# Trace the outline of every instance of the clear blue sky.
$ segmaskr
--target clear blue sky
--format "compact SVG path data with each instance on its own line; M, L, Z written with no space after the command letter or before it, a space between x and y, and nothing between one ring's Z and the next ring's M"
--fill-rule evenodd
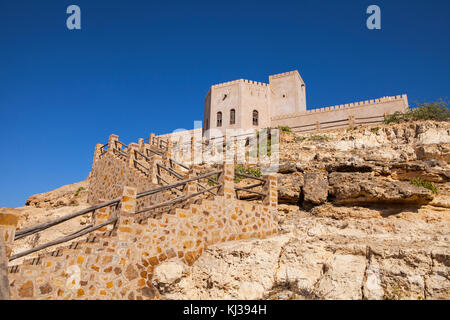
M218 1L70 0L0 0L0 132L2 148L0 160L0 206L14 207L23 205L28 196L85 179L90 171L95 143L105 143L111 133L119 134L121 141L127 143L154 132L161 135L179 128L193 128L193 120L202 120L204 98L210 85L241 78L267 82L268 75L298 69L306 84L308 109L406 93L410 102L436 99L449 96L450 1L393 1L301 1ZM82 14L82 31L69 31L66 27L66 8L73 3L80 6ZM366 27L366 7L374 3L381 7L382 30L369 31Z

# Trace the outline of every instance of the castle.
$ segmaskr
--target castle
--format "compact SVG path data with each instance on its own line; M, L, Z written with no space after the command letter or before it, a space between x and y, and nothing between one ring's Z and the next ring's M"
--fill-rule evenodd
M282 126L289 126L296 132L310 131L314 130L380 122L384 119L384 115L405 110L408 106L407 95L382 98L310 110L306 109L306 92L305 83L297 70L269 76L269 84L254 81L241 79L211 86L205 99L203 135L208 138L212 132L225 134L227 129L241 129L246 130Z

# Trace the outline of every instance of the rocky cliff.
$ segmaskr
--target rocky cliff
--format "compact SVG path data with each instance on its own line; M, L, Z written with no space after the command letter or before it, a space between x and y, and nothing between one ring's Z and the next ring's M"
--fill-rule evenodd
M278 175L279 199L279 235L267 239L232 242L209 247L191 268L171 261L157 267L152 280L164 298L174 299L450 299L450 293L450 196L449 172L450 150L449 122L434 122L430 121L368 127L299 135L284 132L281 137L281 163Z
M421 121L296 135L286 132L281 135L280 166L278 174L279 224L279 235L262 240L233 241L208 247L191 267L172 261L165 262L155 268L152 282L163 299L410 299L450 299L450 181L450 122ZM32 197L27 200L27 206L17 209L21 217L19 227L45 221L57 215L79 210L86 206L85 194L88 184L83 182ZM60 225L37 238L17 242L17 251L37 245L42 241L70 232L71 226ZM84 225L90 221L88 216L69 222Z

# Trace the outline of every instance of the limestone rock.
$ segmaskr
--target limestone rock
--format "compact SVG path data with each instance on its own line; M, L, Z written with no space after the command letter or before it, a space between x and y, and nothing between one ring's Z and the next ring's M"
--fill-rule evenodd
M165 289L180 279L185 271L186 267L183 263L176 261L168 261L156 266L154 270L153 277L152 281L156 288L163 292L168 289Z
M292 162L284 162L279 164L278 173L286 174L293 173L297 171L296 164Z
M366 266L366 260L364 256L350 255L334 255L326 266L323 277L319 281L317 290L324 299L341 299L354 300L362 298L361 285L364 277Z
M44 193L34 195L30 197L26 200L26 206L32 206L38 208L56 208L66 206L73 206L86 204L87 202L88 189L89 185L88 180L76 183L63 186L57 189Z
M278 258L281 250L290 238L286 236L277 236L262 240L235 241L214 245L207 248L199 259L191 267L188 274L179 281L168 287L164 297L170 299L261 299L265 291L269 290L274 285L274 274L278 264Z
M306 172L304 175L304 184L303 189L304 201L309 202L316 205L323 203L327 200L328 192L328 181L327 177L324 173L318 172Z
M370 264L366 271L366 278L363 289L364 298L368 300L379 300L383 299L384 295L384 291L381 285L381 277L379 267L375 264Z
M278 202L281 204L287 203L288 204L296 204L299 200L302 186L304 182L303 175L300 173L296 173L288 175L280 174L277 175L278 193Z
M396 181L374 176L370 173L344 173L334 172L329 175L330 193L332 201L337 204L357 204L380 203L399 203L422 204L430 202L433 198L431 191L422 187L418 187L409 182L403 181Z

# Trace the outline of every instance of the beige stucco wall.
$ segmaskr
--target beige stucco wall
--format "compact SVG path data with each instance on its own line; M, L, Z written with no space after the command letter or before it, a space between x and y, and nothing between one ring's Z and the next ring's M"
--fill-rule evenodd
M226 134L226 129L237 129L241 128L245 129L254 128L259 129L271 126L271 116L278 115L282 115L306 110L306 106L305 85L298 71L293 71L275 75L269 77L269 84L249 80L241 79L212 86L205 98L204 132L210 129L218 129L222 134ZM235 109L236 115L235 120L235 124L230 124L230 113L231 109ZM253 126L253 111L258 110L258 126ZM217 113L222 111L222 125L217 128Z
M9 296L10 294L9 290L8 271L8 259L6 253L6 246L4 240L2 236L0 236L0 300L9 300Z
M209 109L210 111L209 126L204 128L207 130L213 128L220 130L224 135L227 128L238 128L242 126L241 119L242 115L241 104L241 100L242 80L238 80L212 86L210 90L210 100L205 102L211 105L206 105L205 109ZM230 126L230 113L231 109L235 109L235 124ZM217 112L222 112L222 127L217 127Z
M275 75L269 76L269 80L271 93L271 117L278 116L299 112L306 111L306 100L305 85L298 71L292 71Z
M241 128L265 128L270 126L270 90L267 84L245 80L241 83L241 106L239 114L241 126ZM254 110L258 111L258 126L253 126L253 112Z

